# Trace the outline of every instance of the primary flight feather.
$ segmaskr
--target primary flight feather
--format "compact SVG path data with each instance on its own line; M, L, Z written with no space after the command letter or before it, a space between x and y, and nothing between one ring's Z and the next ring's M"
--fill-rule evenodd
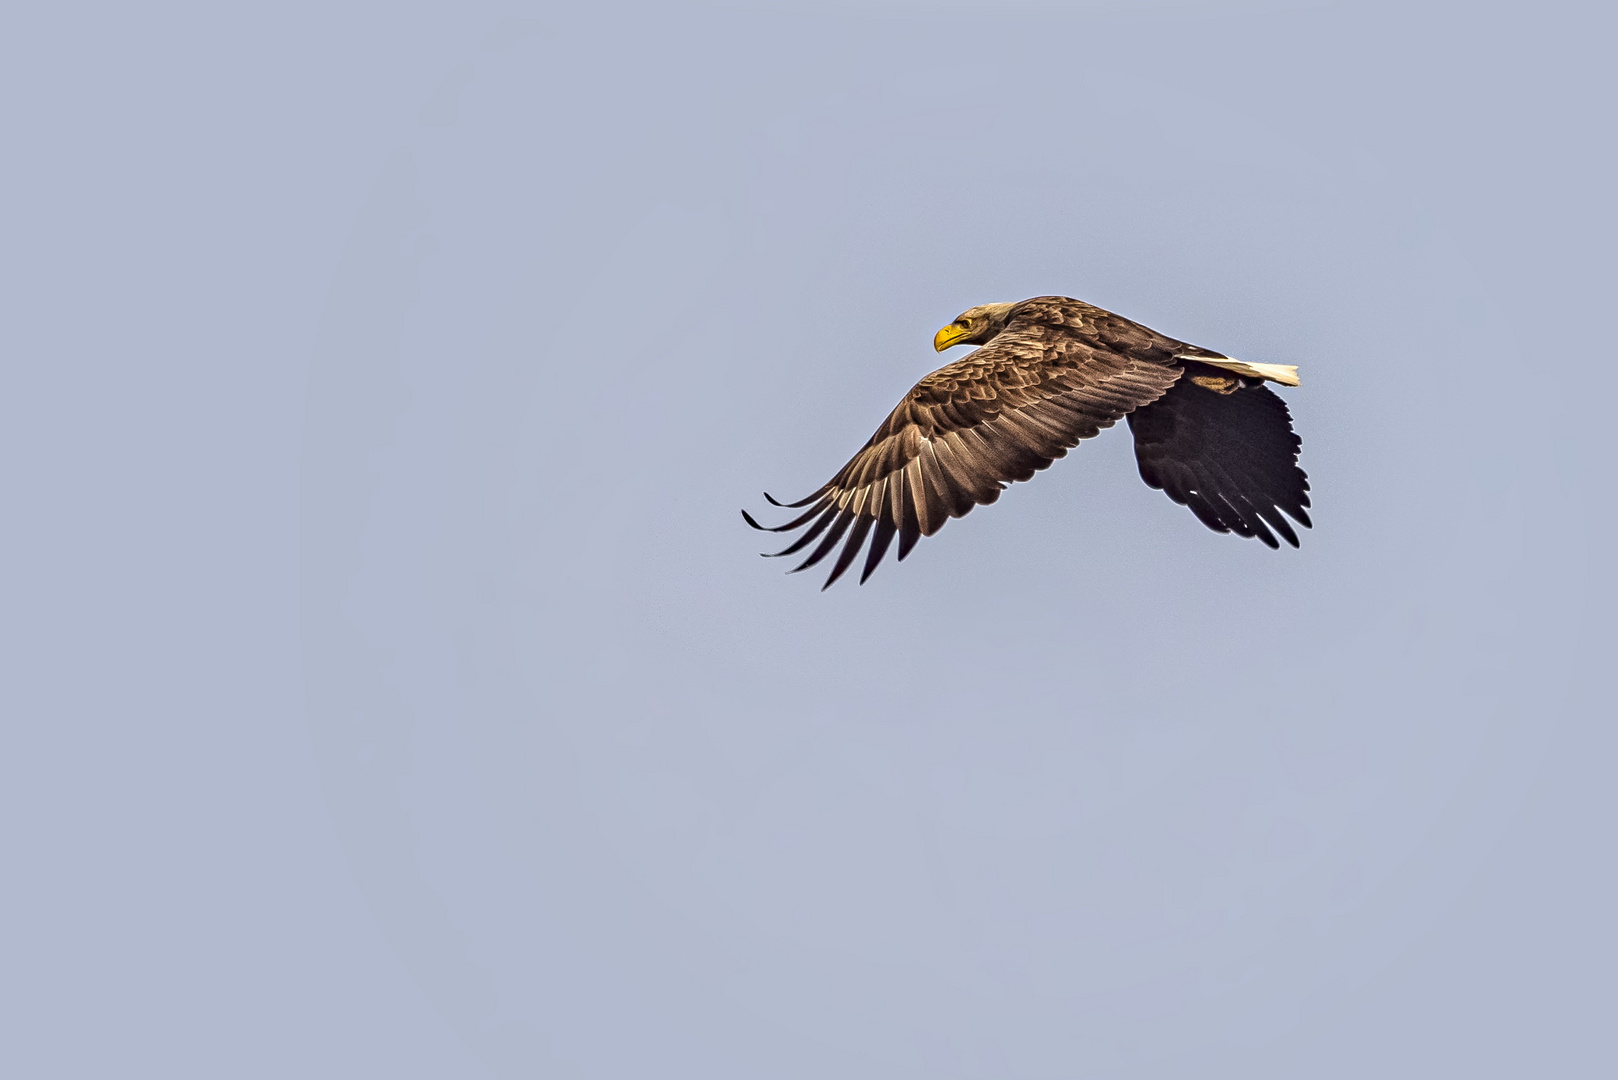
M1286 515L1308 528L1309 484L1297 461L1300 446L1285 405L1264 383L1298 386L1295 366L1247 363L1161 335L1145 326L1079 300L1049 295L1011 304L989 304L970 309L934 335L937 352L961 343L982 347L918 381L858 453L825 485L798 502L771 504L806 511L788 523L768 529L743 510L748 525L766 531L806 530L779 557L816 545L794 572L816 565L843 544L823 589L839 579L870 540L860 582L867 580L898 536L898 560L904 560L920 537L935 534L948 519L995 501L1008 482L1028 480L1078 443L1128 416L1142 479L1194 513L1207 527L1279 546L1276 533L1296 548L1299 539Z

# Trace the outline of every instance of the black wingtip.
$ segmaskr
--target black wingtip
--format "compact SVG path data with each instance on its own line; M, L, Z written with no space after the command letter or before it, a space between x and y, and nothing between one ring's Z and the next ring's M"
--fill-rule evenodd
M766 500L772 505L779 507L783 507L786 505L775 499L769 492L764 492L763 495Z
M761 531L770 531L758 523L747 510L742 509L741 513L746 523L756 530Z

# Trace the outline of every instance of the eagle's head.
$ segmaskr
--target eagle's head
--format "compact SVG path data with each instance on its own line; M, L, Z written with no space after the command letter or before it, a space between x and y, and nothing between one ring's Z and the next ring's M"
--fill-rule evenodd
M1010 303L997 303L977 306L964 312L948 325L938 331L934 339L935 350L940 352L956 344L985 345L1003 330L1014 305Z

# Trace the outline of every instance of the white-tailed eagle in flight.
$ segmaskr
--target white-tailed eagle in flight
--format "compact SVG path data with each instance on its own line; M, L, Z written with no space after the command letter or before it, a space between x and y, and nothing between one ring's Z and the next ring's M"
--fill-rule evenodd
M982 347L917 382L862 449L830 481L801 501L776 505L806 511L795 519L766 531L806 530L779 555L790 555L819 540L795 572L816 565L843 544L824 587L836 582L871 539L860 582L869 578L897 534L901 561L921 536L933 536L948 519L995 501L1008 482L1029 480L1075 445L1128 416L1142 480L1191 510L1208 528L1279 546L1278 535L1296 548L1298 537L1287 516L1310 527L1307 475L1296 465L1300 446L1285 403L1263 383L1298 386L1295 366L1248 363L1166 337L1138 323L1078 300L1049 296L971 308L935 335L935 350L968 343ZM748 525L766 529L744 510Z

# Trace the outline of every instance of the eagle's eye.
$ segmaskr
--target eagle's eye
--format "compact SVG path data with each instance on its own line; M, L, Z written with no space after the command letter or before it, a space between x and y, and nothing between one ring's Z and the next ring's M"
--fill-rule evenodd
M964 329L970 328L970 320L963 318L961 319L957 319L955 325L956 325Z

